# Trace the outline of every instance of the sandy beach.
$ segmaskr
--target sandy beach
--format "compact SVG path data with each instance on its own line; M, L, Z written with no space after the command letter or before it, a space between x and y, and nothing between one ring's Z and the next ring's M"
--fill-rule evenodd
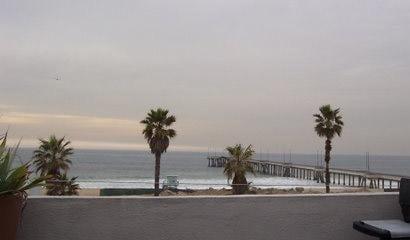
M286 194L320 194L325 193L325 188L307 188L299 187L287 189L273 188L269 188L265 189L255 188L250 188L248 194L255 195L263 195ZM165 190L161 192L160 196L203 196L210 195L208 196L219 195L232 195L231 189L221 188L223 189L218 189L208 188L210 189L196 190L185 189L171 190ZM347 187L343 188L340 187L336 188L332 188L330 193L347 193L370 192L381 192L381 190L374 189L354 188L349 188ZM100 189L94 188L84 188L79 191L79 196L100 196ZM143 194L142 196L149 196L153 194Z

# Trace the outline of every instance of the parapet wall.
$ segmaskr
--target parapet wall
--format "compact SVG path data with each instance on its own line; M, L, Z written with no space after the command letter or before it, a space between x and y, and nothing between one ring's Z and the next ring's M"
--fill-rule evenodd
M362 219L382 219L401 218L397 193L386 194L343 194L321 195L286 195L264 196L214 197L111 197L83 198L33 197L29 199L24 214L24 218L19 233L19 240L63 240L67 239L80 240L190 240L269 240L323 240L328 239L337 240L372 239L352 230L352 221Z

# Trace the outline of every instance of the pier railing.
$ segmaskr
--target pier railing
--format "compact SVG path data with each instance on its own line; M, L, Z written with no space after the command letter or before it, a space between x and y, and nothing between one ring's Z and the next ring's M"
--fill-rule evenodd
M400 188L400 180L402 176L393 175L354 170L332 168L330 171L331 184L335 185L351 187L362 187L374 189L397 190ZM250 162L255 172L262 174L283 177L294 178L319 182L324 183L324 168L320 166L310 166L306 165L260 160L251 160ZM208 167L224 167L229 158L225 156L208 156Z

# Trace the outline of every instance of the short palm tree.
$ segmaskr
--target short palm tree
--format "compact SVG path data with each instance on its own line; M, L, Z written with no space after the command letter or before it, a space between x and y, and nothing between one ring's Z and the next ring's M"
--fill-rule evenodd
M151 109L148 113L145 119L139 123L146 125L142 132L150 147L151 153L155 155L155 179L154 185L155 191L154 195L159 197L159 186L160 168L160 164L161 156L168 148L170 143L170 139L176 137L176 131L171 128L172 124L176 122L176 118L172 115L168 115L169 111L161 108L155 110Z
M231 156L225 165L224 172L228 179L228 180L232 179L232 188L233 194L241 194L245 193L248 189L248 183L246 177L246 173L251 172L249 173L254 173L254 170L251 165L249 161L250 161L254 153L254 151L251 145L245 148L243 148L241 144L237 144L237 145L225 148Z
M66 181L65 188L65 195L79 195L79 193L80 187L78 183L76 183L76 179L79 177L72 177L69 181L67 177L65 177Z
M314 115L316 125L314 129L318 136L326 139L325 144L325 160L326 166L325 171L326 193L330 193L330 178L329 165L331 157L330 153L332 149L332 140L336 135L340 137L343 129L344 123L340 114L340 108L334 109L329 105L324 105L319 108L320 113Z
M54 179L50 182L47 185L47 190L46 194L48 195L59 196L63 196L67 195L69 196L73 195L77 195L80 193L78 192L80 189L79 184L76 183L76 181L77 177L73 177L69 180L67 176L68 175L64 174L55 179Z
M36 167L36 173L40 172L40 175L43 176L49 175L54 177L61 176L62 173L66 173L72 163L70 157L73 153L73 148L69 147L71 142L65 140L65 137L58 139L55 135L51 135L48 139L40 139L40 145L38 149L34 151L34 157L33 155L34 164Z

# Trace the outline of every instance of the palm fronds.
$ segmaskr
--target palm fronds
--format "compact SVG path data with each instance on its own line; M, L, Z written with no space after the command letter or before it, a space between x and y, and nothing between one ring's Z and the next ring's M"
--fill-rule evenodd
M70 167L72 163L70 157L73 153L73 148L69 147L71 143L70 141L66 141L65 137L58 139L55 135L51 135L48 139L39 139L40 145L38 149L34 151L34 155L33 158L37 174L39 171L41 176L50 175L56 176L66 173Z
M146 125L142 132L150 147L152 153L161 153L165 152L169 146L170 139L176 137L176 131L171 128L172 124L176 122L176 119L174 115L168 116L169 111L165 109L159 108L155 110L153 109L148 113L146 118L139 123Z
M76 181L77 177L73 177L69 180L66 174L62 174L64 175L59 176L48 181L47 182L46 187L47 191L46 193L47 195L60 196L66 196L77 195L80 193L78 192L80 189L79 184L76 183Z
M251 144L245 148L240 144L236 144L238 145L227 147L226 149L230 156L229 160L225 163L224 174L227 176L228 180L232 179L233 189L234 194L239 194L243 193L248 189L246 177L246 173L254 173L254 170L249 162L253 156L254 152Z
M339 108L335 109L332 109L330 105L324 105L319 108L320 113L316 114L313 115L315 119L316 124L314 128L315 132L317 133L319 137L325 137L330 140L334 138L335 135L341 136L344 123L342 120L342 116L340 114L340 110Z

